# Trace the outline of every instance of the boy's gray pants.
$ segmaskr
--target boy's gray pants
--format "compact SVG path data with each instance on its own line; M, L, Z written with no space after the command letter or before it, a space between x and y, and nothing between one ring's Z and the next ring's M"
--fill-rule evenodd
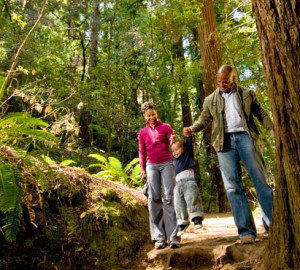
M147 181L146 183L148 190L148 202L149 216L151 239L153 241L159 240L164 241L175 241L177 242L181 239L176 236L177 233L176 218L173 201L173 192L175 184L175 176L174 169L172 161L168 161L160 164L147 163L146 168ZM162 194L163 196L163 202L162 199Z

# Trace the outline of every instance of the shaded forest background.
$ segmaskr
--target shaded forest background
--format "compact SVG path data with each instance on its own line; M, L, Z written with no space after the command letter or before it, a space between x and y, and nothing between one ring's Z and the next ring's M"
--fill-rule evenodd
M162 121L171 124L176 134L180 136L183 125L182 108L188 107L194 120L199 115L205 94L204 76L208 72L203 68L197 28L206 26L201 18L203 3L198 1L96 1L48 1L41 22L28 40L21 53L6 89L1 107L2 116L12 112L25 111L49 124L48 130L60 141L51 148L42 148L33 140L22 143L22 148L35 146L33 150L50 158L59 163L68 160L74 161L73 166L87 168L95 160L86 157L90 154L99 153L107 157L115 157L125 166L138 157L137 133L144 125L144 120L140 111L140 104L152 98L157 106L159 116ZM254 16L249 1L214 1L218 33L211 37L220 42L223 58L221 62L231 64L236 68L238 81L245 86L256 90L265 108L270 111L260 54L259 41L255 26ZM0 84L5 79L18 49L30 30L36 22L42 9L43 1L1 1L1 29ZM216 157L208 151L204 138L200 135L197 139L196 153L200 165L199 181L203 194L206 211L219 211L213 168L218 165ZM273 141L264 133L262 145L268 165L268 177L271 182L274 166ZM255 206L255 195L249 185L248 193ZM143 186L136 176L132 183L137 186ZM16 145L20 145L20 141L15 141ZM95 168L89 171L95 173Z

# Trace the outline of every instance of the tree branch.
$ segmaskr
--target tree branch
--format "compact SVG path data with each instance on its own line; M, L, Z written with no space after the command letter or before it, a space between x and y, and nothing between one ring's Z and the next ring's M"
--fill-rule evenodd
M1 87L0 92L0 102L2 102L2 101L6 87L8 83L12 76L14 70L16 66L18 59L30 36L35 30L43 17L43 16L45 12L47 0L44 0L43 5L40 16L39 17L34 25L28 33L26 37L19 48L16 54L10 69Z

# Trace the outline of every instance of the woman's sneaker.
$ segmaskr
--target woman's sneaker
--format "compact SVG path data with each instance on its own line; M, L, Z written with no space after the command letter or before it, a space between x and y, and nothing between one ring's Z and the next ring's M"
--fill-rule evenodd
M202 226L202 222L203 218L201 217L196 217L192 220L194 223L194 229L197 229L195 230L202 228L203 224Z
M157 240L156 242L155 240L154 247L157 249L162 249L166 247L166 242L161 240Z
M177 233L177 237L179 237L184 233L187 228L189 224L182 224L184 225L179 225L178 232Z

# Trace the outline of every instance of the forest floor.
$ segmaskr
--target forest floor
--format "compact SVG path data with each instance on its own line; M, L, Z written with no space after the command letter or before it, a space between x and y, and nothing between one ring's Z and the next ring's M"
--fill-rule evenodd
M237 235L237 230L231 213L226 213L222 214L206 214L203 223L203 227L199 230L194 230L194 226L192 223L182 236L180 248L176 249L167 248L160 250L153 249L153 244L147 243L141 252L142 261L140 265L145 269L150 270L154 269L159 270L170 270L199 269L204 270L208 269L239 270L244 270L253 269L258 266L267 243L267 235L264 231L260 213L255 214L254 217L257 227L258 235L254 244L242 245Z
M29 210L29 216L22 223L22 229L17 242L7 243L0 232L0 269L100 269L171 270L199 269L204 270L208 269L217 270L242 270L259 269L259 265L268 241L268 236L264 232L260 212L256 213L254 217L258 233L255 244L242 245L237 236L237 231L231 213L221 214L205 214L202 228L196 231L192 223L181 238L181 247L177 249L166 248L161 250L154 249L150 239L148 223L147 201L142 192L111 181L97 178L79 169L55 164L51 168L55 171L54 180L49 184L50 196L45 197L46 207L43 212L39 207L39 200L29 169L23 168L23 175L27 180L24 192L25 209ZM108 249L108 243L115 247L115 243L126 244L126 241L119 241L126 238L139 236L140 240L136 239L132 241L132 245L116 246L114 256L119 257L114 266L97 266L87 247L92 243L85 242L79 232L70 233L68 225L69 216L64 216L64 212L60 211L63 205L73 213L78 212L76 220L83 224L84 220L82 213L98 208L96 197L103 203L109 198L103 197L105 188L113 189L119 196L117 200L123 202L121 206L126 218L132 218L131 222L126 221L127 231L121 226L114 239L106 243L105 249ZM119 219L114 221L116 201L111 201L110 206L112 212L108 214L113 223L106 226L98 220L102 213L95 212L86 222L112 230L118 226ZM18 158L13 150L7 148L2 148L1 155L12 162L16 162ZM128 201L124 204L123 194L128 194L137 201L139 207L131 208L126 207ZM105 230L95 231L93 235L99 237L105 235ZM49 226L52 219L56 221L58 225ZM25 261L29 262L27 267L22 267ZM49 242L55 249L49 250ZM29 226L33 221L36 225L35 227ZM72 193L67 187L72 186ZM82 247L78 252L77 245ZM106 259L101 257L102 253L100 251L99 258Z

